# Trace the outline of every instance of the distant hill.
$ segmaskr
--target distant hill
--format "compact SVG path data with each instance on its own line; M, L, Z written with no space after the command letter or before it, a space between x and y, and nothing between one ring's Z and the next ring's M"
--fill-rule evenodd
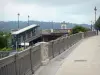
M29 23L31 24L29 25L34 24L39 24L41 29L51 29L53 26L53 29L60 29L61 23L59 22L49 22L35 21L30 21ZM17 29L18 25L17 21L7 21L9 22L0 21L0 30L7 31L11 31L11 29ZM90 25L86 24L79 24L67 23L67 28L72 28L77 25L80 25L84 27L90 28ZM28 25L26 21L21 21L19 22L20 28L26 27Z

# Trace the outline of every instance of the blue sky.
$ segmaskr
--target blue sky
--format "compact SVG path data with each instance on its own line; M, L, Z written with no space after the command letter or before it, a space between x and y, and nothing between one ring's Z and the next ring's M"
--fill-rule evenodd
M2 0L2 1L0 0L0 20L3 21L17 21L17 13L20 13L20 20L23 21L27 21L27 16L30 15L30 20L48 21L50 21L62 22L63 21L75 23L85 23L90 24L92 19L93 22L94 20L94 8L96 5L98 10L97 13L97 18L100 14L99 15L100 9L99 10L100 5L100 0Z

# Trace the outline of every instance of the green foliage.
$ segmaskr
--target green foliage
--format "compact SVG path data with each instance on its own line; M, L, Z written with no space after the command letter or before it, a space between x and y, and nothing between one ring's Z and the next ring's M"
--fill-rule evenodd
M100 30L100 17L99 17L94 26L96 30Z
M9 33L0 31L0 50L4 51L8 50L6 51L12 50L8 47L11 45L9 45L10 43L9 42L11 38L11 34Z
M7 43L6 45L7 42L7 39L2 36L0 36L0 48L2 48L6 47Z
M72 31L68 33L68 36L72 35Z
M0 51L11 51L12 49L13 48L9 48L3 47L5 48L0 49Z
M80 26L75 26L72 30L72 34L75 34L81 32L85 32L89 30L90 29Z
M18 48L17 51L21 51L25 49L22 47L23 48Z

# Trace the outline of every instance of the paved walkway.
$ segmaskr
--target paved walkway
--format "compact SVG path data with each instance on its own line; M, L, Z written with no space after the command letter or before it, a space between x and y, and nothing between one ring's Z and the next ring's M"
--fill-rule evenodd
M50 62L47 66L42 66L36 73L36 75L100 75L100 36L93 36L95 37L91 37L87 39L86 39L81 42L76 45L78 45L77 47L75 46L74 45L73 49L69 50L71 52L68 52L68 50L63 53L59 56L58 56L54 59L51 61Z
M84 41L76 48L74 50L68 57L68 58L65 59L64 62L60 68L57 72L56 75L100 75L100 36L97 36L89 38Z

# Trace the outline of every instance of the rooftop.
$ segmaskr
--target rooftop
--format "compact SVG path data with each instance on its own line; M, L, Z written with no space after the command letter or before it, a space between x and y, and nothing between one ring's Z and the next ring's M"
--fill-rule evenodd
M50 34L55 33L56 35L56 33L60 34L64 33L68 33L68 30L72 30L70 29L44 29L43 31L42 29L42 34Z
M37 26L39 25L34 24L29 26L28 26L17 31L11 33L14 35L16 35L24 32L28 30Z

